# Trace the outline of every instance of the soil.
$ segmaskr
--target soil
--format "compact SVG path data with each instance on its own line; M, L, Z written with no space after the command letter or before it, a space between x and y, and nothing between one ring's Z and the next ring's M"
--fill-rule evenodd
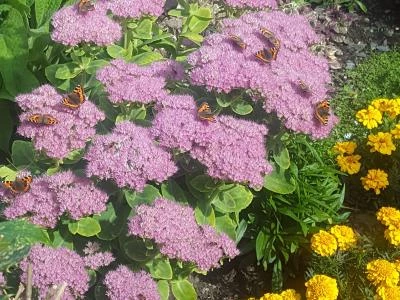
M368 9L368 13L357 12L349 15L344 9L336 10L318 7L308 7L300 9L300 13L307 16L317 31L327 36L322 48L329 59L334 83L337 87L346 80L346 70L354 68L360 61L375 51L388 51L394 47L400 45L400 0L368 0L364 1ZM264 271L263 267L258 265L254 253L240 256L229 262L225 262L221 268L211 271L205 276L197 274L190 277L198 294L198 300L228 300L247 299L252 296L259 297L271 289L271 270ZM292 260L303 264L295 268L288 266L284 267L292 272L292 276L285 279L285 288L294 288L300 292L304 287L304 271L308 253L304 253ZM361 211L349 219L360 229L368 223L366 215ZM336 30L335 24L339 18L345 29Z

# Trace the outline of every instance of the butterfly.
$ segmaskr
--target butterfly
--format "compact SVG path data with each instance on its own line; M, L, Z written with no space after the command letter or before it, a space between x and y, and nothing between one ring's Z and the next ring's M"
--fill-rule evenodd
M28 191L29 191L31 182L32 182L32 176L26 176L24 177L15 179L14 181L4 181L3 184L4 187L10 189L13 193L17 194L20 193L24 193Z
M256 59L257 59L264 63L269 63L273 60L276 59L276 55L277 53L275 49L274 48L268 49L264 48L261 50L257 51L257 52L255 55Z
M78 12L81 13L85 13L89 11L93 11L95 9L94 5L91 0L79 0L78 5Z
M34 114L28 117L28 121L34 123L39 124L50 125L54 125L58 123L58 120L50 115L46 114Z
M80 108L78 107L85 102L86 98L85 97L83 87L82 89L81 85L77 85L73 91L73 92L68 94L67 97L63 99L63 104L69 108L74 109Z
M215 122L215 117L210 108L207 102L203 102L198 108L197 112L198 114L199 119L204 120L206 120L210 122Z
M321 124L326 125L328 124L328 120L330 113L329 114L330 105L328 100L324 100L322 101L317 103L315 107L315 114L316 118L320 121Z
M297 81L298 85L302 92L307 93L311 93L311 89L310 88L304 81L300 80Z
M260 30L264 37L279 51L279 50L281 46L280 40L276 38L275 34L267 29L265 28L261 28Z
M246 49L247 48L247 44L238 36L237 35L229 34L229 38L238 46L243 49Z

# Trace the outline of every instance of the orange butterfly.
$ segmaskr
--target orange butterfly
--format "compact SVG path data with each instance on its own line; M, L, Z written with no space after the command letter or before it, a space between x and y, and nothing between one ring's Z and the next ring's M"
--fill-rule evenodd
M264 48L261 50L257 51L257 52L255 55L256 59L264 63L269 63L273 60L276 59L276 51L274 48L268 49Z
M198 111L197 111L199 119L204 120L211 122L215 122L215 116L212 112L207 102L203 102L198 108Z
M93 11L95 9L94 5L91 0L79 0L78 5L78 12L81 13L85 13L89 11Z
M247 47L247 44L238 36L237 35L229 34L229 38L237 45L241 48L244 49L248 48Z
M28 117L28 121L34 123L39 124L50 125L54 125L58 123L58 120L50 115L46 114L34 114Z
M76 109L80 107L80 105L84 103L86 99L85 97L83 87L82 89L81 85L77 85L79 86L76 86L72 93L69 93L66 98L63 99L63 104L69 108L74 109Z
M328 119L330 114L329 109L330 109L330 105L328 100L324 100L322 101L317 103L315 107L315 114L316 118L320 121L321 124L326 125L328 124Z
M22 178L18 178L13 181L4 181L3 184L4 187L10 189L13 193L17 194L20 193L24 193L28 191L29 191L31 182L32 182L32 176L26 176Z
M265 28L261 28L260 30L263 35L277 50L278 51L280 50L281 44L279 39L277 39L274 33Z

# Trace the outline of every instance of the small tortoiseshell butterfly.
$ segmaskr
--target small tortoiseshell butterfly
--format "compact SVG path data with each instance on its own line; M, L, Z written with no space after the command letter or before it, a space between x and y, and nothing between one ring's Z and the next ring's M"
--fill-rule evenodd
M63 99L63 104L69 108L74 109L76 109L80 107L80 105L84 103L86 99L84 93L83 89L80 84L77 86L76 86L72 93L69 93L66 98Z
M89 11L93 11L95 9L94 5L91 0L80 0L78 3L77 8L78 6L78 12L81 13L85 13Z
M279 51L279 50L281 46L280 40L276 38L275 34L267 29L265 28L261 28L260 30L264 37Z
M13 193L17 194L20 193L24 193L28 191L29 191L31 182L32 182L32 176L26 176L22 178L18 178L13 181L4 181L3 184L4 187L10 189Z
M203 102L198 108L198 115L199 119L204 120L206 120L210 122L215 122L215 116L212 112L207 102Z
M315 114L316 118L320 121L321 124L326 125L328 124L328 120L330 113L329 114L330 105L328 100L324 100L322 101L317 103L315 107Z
M276 59L276 51L274 48L268 49L264 48L261 50L257 51L257 52L255 55L256 59L264 63L269 63L273 60Z
M46 114L34 114L28 117L28 121L34 123L39 124L50 125L54 125L58 123L58 120L50 115Z
M243 49L246 49L247 48L247 44L238 36L237 35L229 34L229 38L238 46Z

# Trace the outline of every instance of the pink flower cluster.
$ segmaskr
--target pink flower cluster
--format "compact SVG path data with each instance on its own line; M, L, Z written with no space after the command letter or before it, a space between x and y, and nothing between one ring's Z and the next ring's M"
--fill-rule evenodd
M96 176L102 179L113 179L119 187L127 186L137 191L142 191L145 185L149 181L162 182L172 175L178 170L172 159L171 154L155 144L151 136L148 128L140 127L130 122L126 121L117 124L111 134L105 135L99 135L95 137L85 156L88 161L86 172L88 176Z
M118 41L122 36L122 29L120 25L107 16L108 4L106 1L97 1L94 5L95 9L84 13L79 13L76 5L64 7L55 13L52 18L53 31L51 35L52 40L70 46L75 46L82 42L90 43L91 42L98 45L108 45Z
M125 266L120 265L116 270L108 272L105 277L104 282L107 289L106 295L108 296L110 300L133 299L140 299L159 300L160 296L158 293L157 286L156 282L152 279L150 275L144 271L137 272L133 272Z
M337 117L331 116L327 126L322 125L315 116L315 107L317 103L327 98L327 85L330 81L329 69L326 59L314 55L308 50L308 46L318 40L317 36L308 22L304 17L297 15L287 15L281 12L274 11L269 13L261 12L242 15L240 19L230 19L224 20L221 33L213 34L206 38L201 48L189 56L188 61L193 67L190 75L192 83L198 85L205 85L208 89L228 93L234 89L251 89L256 96L254 100L262 99L266 112L275 112L283 121L287 128L312 135L315 139L327 136L337 121ZM261 32L262 27L271 31L280 42L280 49L275 60L265 63L257 59L255 55L258 51L271 46L267 38ZM232 35L242 39L245 45L245 49L238 46L232 38ZM301 81L310 89L306 92L300 87Z
M96 188L94 184L89 179L76 176L70 171L64 171L51 176L45 175L38 177L34 177L28 192L19 194L12 196L11 192L5 193L11 201L4 211L4 216L9 219L17 218L28 214L32 223L47 227L54 228L62 214L67 213L73 220L78 220L84 216L102 212L106 209L106 203L108 200L108 195L104 192Z
M159 16L163 13L164 9L165 0L150 0L152 1L144 0L109 0L108 7L114 15L122 17L131 18L138 18L144 15Z
M67 287L62 297L63 300L71 300L83 297L89 288L89 276L86 271L84 261L78 254L71 250L64 248L55 249L48 247L39 245L35 245L30 250L28 257L23 260L19 265L23 272L21 276L21 281L26 283L27 279L27 272L28 264L31 264L32 268L32 278L33 286L38 289L40 299L45 299L49 291L54 286L60 286L65 283Z
M264 7L276 8L277 4L276 0L225 0L226 3L230 6L239 8L243 8L247 7L252 8L266 8Z
M97 79L103 83L108 94L111 102L116 103L120 103L125 101L132 102L137 102L146 104L152 102L157 101L167 96L167 92L164 88L168 79L173 80L182 80L184 72L182 65L174 61L170 60L154 63L149 66L139 66L132 63L128 63L120 59L111 61L109 66L103 68L97 72Z
M163 198L160 198L155 200L152 206L144 205L137 206L136 215L128 222L129 234L153 240L160 248L161 253L171 258L175 258L183 261L195 263L201 270L208 270L219 265L219 261L224 255L233 258L240 253L239 252L234 242L229 237L224 234L218 234L215 229L207 225L199 226L196 222L193 209L189 206L185 206Z
M35 149L44 151L49 157L61 159L68 155L72 150L84 148L88 139L90 139L96 132L95 125L100 121L106 119L104 113L97 108L96 105L87 100L77 109L70 109L62 104L63 97L51 85L44 85L27 94L22 94L16 97L16 101L24 112L19 116L21 123L16 131L21 135L32 139ZM37 124L27 120L35 114L48 115L56 119L58 123L53 125Z
M153 122L152 133L162 146L170 148L177 148L183 151L189 151L191 156L198 160L208 168L208 174L215 178L247 183L251 186L263 186L263 175L272 171L272 167L266 160L265 136L267 132L267 128L251 121L240 120L230 116L218 116L215 123L211 123L198 119L195 100L189 95L179 95L175 96L169 96L162 100L157 106L158 111Z
M94 242L88 242L86 246L83 250L86 256L83 257L84 262L86 267L92 269L92 270L96 270L101 267L109 265L109 264L115 260L111 252L105 251L107 252L100 252L100 246L98 243Z

